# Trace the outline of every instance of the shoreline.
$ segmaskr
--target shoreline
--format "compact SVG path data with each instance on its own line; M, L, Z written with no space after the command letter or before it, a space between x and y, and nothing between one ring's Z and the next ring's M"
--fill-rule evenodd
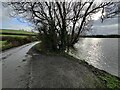
M29 50L28 54L31 54L32 56L33 52L33 51L37 51L38 54L40 54L48 56L59 56L64 57L68 59L79 63L80 64L81 64L88 68L90 71L91 72L95 75L96 75L99 80L105 87L106 88L120 88L120 78L116 76L112 75L107 72L103 70L101 70L97 68L93 67L95 66L90 65L85 61L78 59L66 53L57 54L55 53L48 53L42 52L38 49L38 45L40 44L38 44L34 46Z

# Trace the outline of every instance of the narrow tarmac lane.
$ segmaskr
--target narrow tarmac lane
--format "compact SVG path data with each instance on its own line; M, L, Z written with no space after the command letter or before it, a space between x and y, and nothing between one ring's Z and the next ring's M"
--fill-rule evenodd
M30 56L27 53L31 47L35 46L34 45L38 43L39 42L33 42L35 43L30 43L22 46L11 49L1 53L0 55L1 57L0 62L2 62L2 88L23 88L27 87L28 82L27 80L29 77L29 70L28 65L29 67L29 60Z
M92 71L85 66L73 60L70 60L64 57L60 56L48 56L37 53L35 49L29 49L33 46L39 42L34 42L36 43L32 43L21 46L7 51L2 53L2 87L5 88L95 88L102 87L102 85L98 78L94 75ZM28 50L30 52L27 54Z

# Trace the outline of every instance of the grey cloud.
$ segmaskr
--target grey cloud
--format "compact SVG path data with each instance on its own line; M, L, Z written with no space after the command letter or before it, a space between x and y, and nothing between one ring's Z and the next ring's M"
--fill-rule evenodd
M93 29L92 27L93 30L89 33L94 34L102 34L100 35L105 34L118 34L118 18L116 17L117 18L107 19L106 19L102 24L100 20L95 21L93 25Z

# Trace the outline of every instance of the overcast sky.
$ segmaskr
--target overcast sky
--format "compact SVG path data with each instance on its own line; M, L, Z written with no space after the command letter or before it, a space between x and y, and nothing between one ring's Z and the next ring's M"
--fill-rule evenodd
M102 24L100 21L98 17L101 15L99 13L94 16L95 18L95 19L93 27L93 31L89 33L96 34L118 34L118 18L109 19L105 20ZM30 30L33 28L27 23L19 22L21 21L15 18L9 17L8 11L9 12L7 9L8 8L3 8L0 2L0 12L2 12L0 15L0 25L3 25L1 26L0 27L0 28L5 29L16 29L14 30L18 29L16 30L22 29L31 31Z
M92 34L118 34L118 18L116 17L117 18L108 19L104 20L104 22L102 24L100 19L99 19L95 21L94 21Z

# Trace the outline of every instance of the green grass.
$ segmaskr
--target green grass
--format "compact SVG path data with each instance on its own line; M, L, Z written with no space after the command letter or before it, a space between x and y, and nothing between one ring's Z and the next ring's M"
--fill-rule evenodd
M0 29L0 38L3 40L0 40L0 50L2 50L3 51L13 47L19 46L24 44L32 42L32 41L36 40L36 37L31 35L35 35L35 33L31 32L29 32L21 30L16 30L4 29Z
M8 41L0 41L0 44L3 44L7 42Z
M9 45L7 41L0 41L0 50L2 50L2 49L10 47L10 43Z
M104 75L99 76L100 79L104 81L105 81L107 88L115 88L113 89L117 88L120 88L120 80L116 77L108 74L104 74Z
M2 34L4 35L0 34L0 37L8 37L6 36L11 37L26 37L28 36L20 35L6 35Z
M0 41L0 46L1 48L3 44L4 45L8 42L6 41Z
M11 33L24 34L33 34L35 33L31 32L20 30L16 30L6 29L2 29L1 28L0 33Z
M7 42L8 41L0 41L0 46L5 45Z
M0 41L0 51L3 51L9 49L13 47L15 47L28 43L32 42L31 41L27 39L31 39L28 37L5 37L7 38L3 40L5 41Z

